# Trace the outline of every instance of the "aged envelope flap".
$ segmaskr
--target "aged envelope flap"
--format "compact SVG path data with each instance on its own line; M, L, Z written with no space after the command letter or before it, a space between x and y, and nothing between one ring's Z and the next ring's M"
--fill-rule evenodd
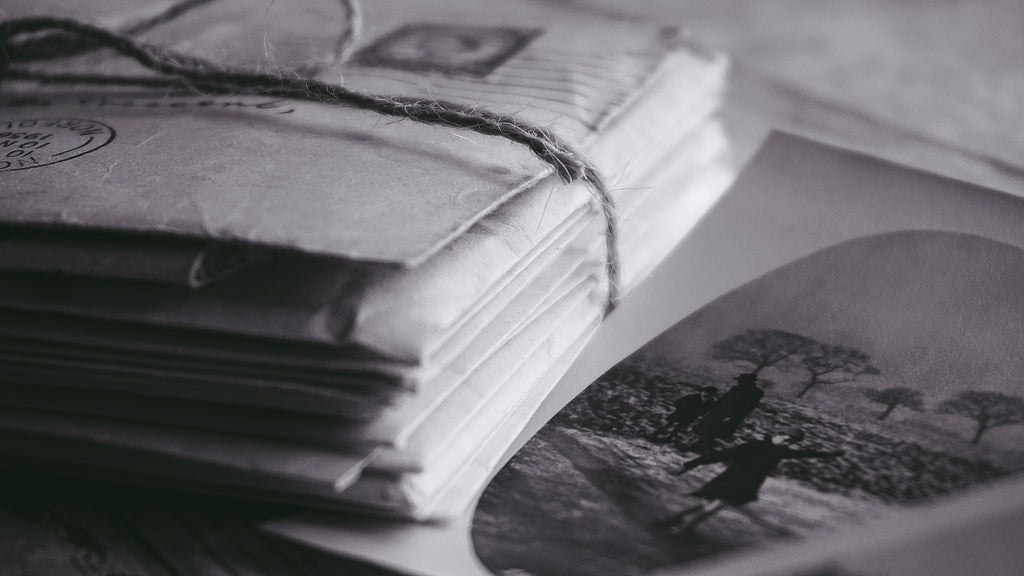
M274 246L353 259L413 265L433 253L501 203L551 172L522 147L498 138L390 118L367 111L250 96L205 96L169 90L46 87L8 82L0 91L0 224L89 228L183 236ZM412 5L367 8L366 24L349 60L326 69L318 77L361 91L448 100L518 115L523 120L550 127L566 140L585 146L612 114L633 98L666 50L654 32L610 25L608 34L623 41L609 42L578 23L547 19L502 6L485 14L464 5L453 23ZM205 56L225 54L225 41L207 50L180 38L202 23L222 34L235 34L229 11L221 7L203 20L192 14L188 30L171 23L142 36L147 40ZM58 69L116 74L141 74L137 65L103 52L47 64ZM236 34L256 33L252 27L270 22L245 20ZM211 37L208 29L198 29L196 39ZM225 62L245 62L226 51ZM292 18L309 17L297 8Z

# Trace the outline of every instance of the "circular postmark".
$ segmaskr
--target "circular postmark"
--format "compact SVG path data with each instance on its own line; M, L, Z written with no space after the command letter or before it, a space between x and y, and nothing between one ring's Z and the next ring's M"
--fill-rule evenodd
M110 127L100 122L80 119L22 119L18 120L0 120L0 172L22 170L45 166L80 157L104 146L115 138L115 131Z

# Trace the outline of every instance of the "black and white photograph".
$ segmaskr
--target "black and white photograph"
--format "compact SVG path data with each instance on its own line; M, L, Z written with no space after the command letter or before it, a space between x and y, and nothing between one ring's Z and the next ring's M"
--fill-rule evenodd
M497 574L642 574L656 568L779 540L811 538L834 528L881 518L989 483L1024 469L1024 362L1019 321L1024 317L1024 249L972 235L922 231L882 234L849 241L794 262L725 295L691 315L599 378L540 431L499 473L481 499L474 521L473 539L483 562Z

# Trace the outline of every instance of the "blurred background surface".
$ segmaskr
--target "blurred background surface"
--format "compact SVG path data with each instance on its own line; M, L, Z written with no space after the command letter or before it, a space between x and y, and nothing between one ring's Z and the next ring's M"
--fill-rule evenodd
M787 129L856 148L911 165L1015 193L1024 195L1024 4L1015 0L865 0L853 3L840 0L653 0L625 3L608 0L560 0L579 9L604 11L621 17L661 23L677 21L692 38L732 55L734 67L726 113L742 160L766 125Z

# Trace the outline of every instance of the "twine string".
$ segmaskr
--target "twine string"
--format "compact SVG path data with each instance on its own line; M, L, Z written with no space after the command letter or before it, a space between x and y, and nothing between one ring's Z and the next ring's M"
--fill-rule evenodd
M289 75L278 72L241 70L216 64L197 57L183 55L136 40L128 34L110 31L77 20L51 17L36 17L0 21L0 84L6 79L25 79L46 82L75 82L110 85L158 86L161 79L79 74L53 74L23 66L48 54L65 54L59 46L69 43L77 50L100 48L111 49L166 77L163 85L177 85L205 93L262 96L311 102L324 105L347 106L430 125L469 130L484 135L503 138L527 148L538 158L550 166L564 183L586 183L599 201L605 221L606 265L608 284L608 313L613 309L619 298L618 223L613 199L598 171L584 155L551 131L509 115L447 101L371 94L295 74ZM51 42L58 48L46 48Z

